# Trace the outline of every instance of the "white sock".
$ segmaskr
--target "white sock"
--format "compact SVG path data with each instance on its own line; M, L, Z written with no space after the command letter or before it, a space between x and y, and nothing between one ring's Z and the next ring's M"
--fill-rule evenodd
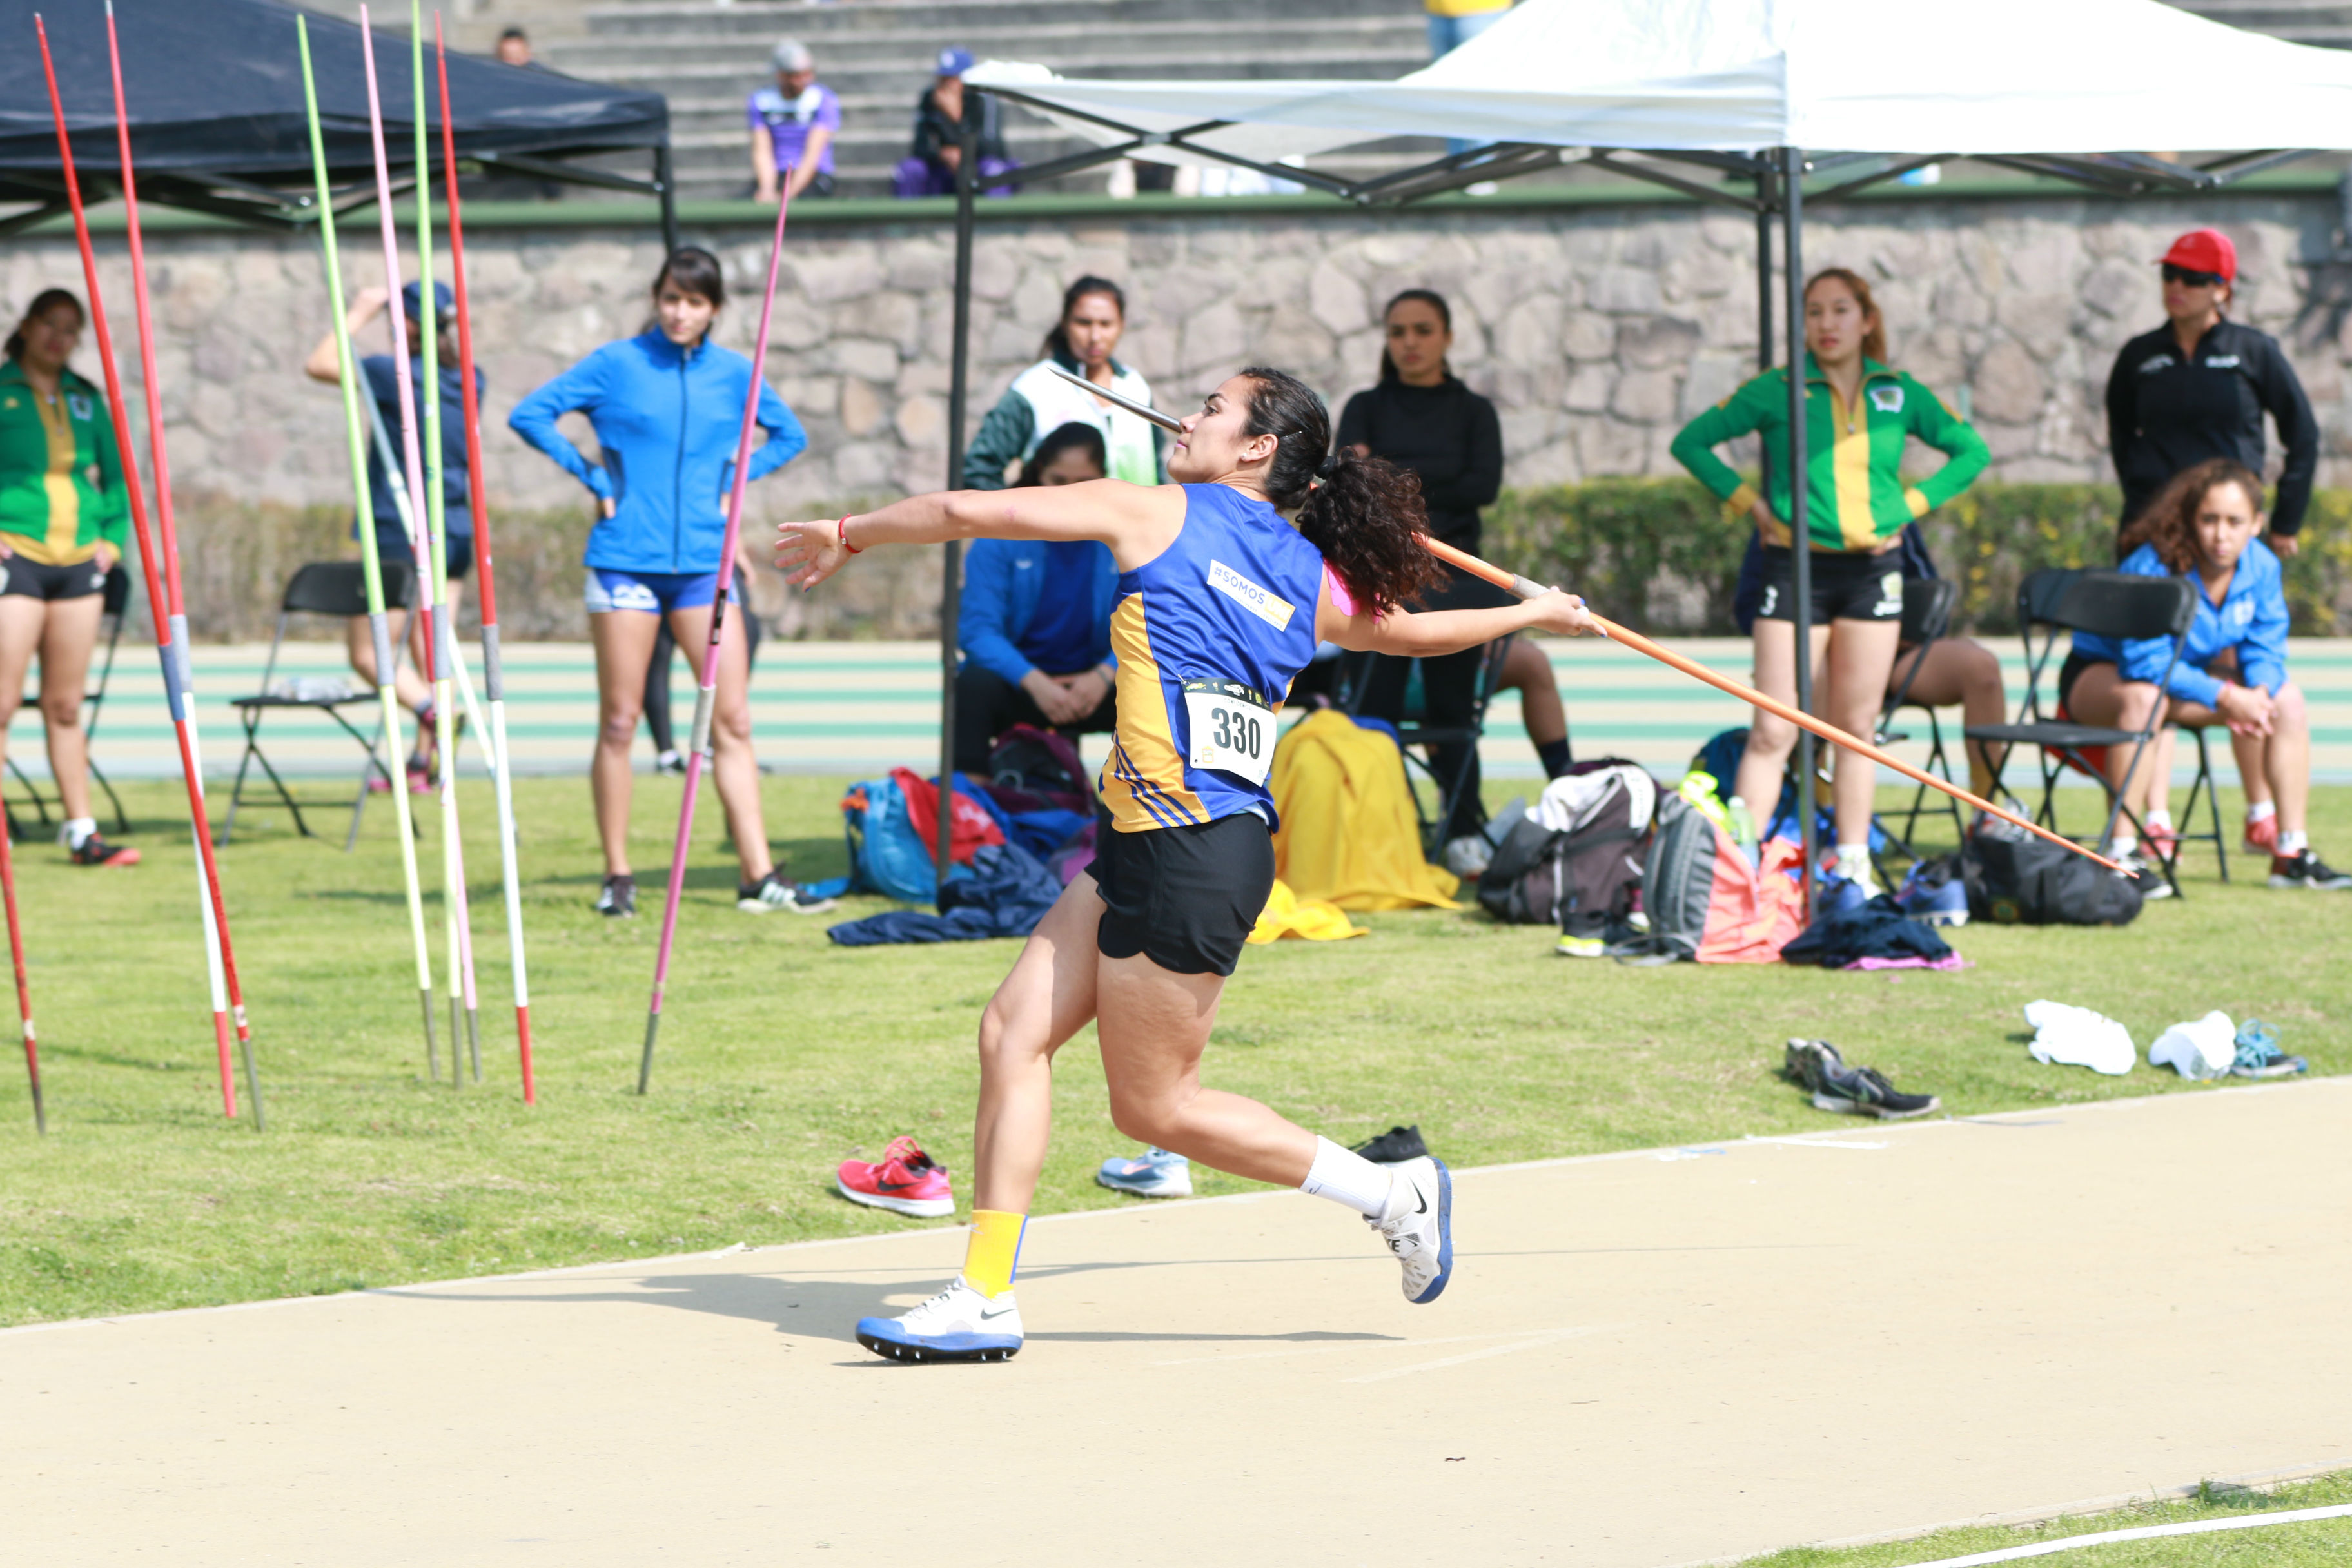
M2170 829L2173 824L2168 810L2161 808L2150 808L2145 815L2143 819L2144 825L2153 836L2158 829Z
M96 831L96 823L93 817L83 816L66 820L63 826L66 846L70 849L79 849Z
M2137 850L2138 840L2135 836L2118 835L2112 842L2111 851L2113 858L2118 858L2134 853Z
M2308 845L2307 832L2299 830L2281 830L2278 840L2277 853L2284 857L2294 857L2306 849Z
M1392 1172L1319 1136L1314 1161L1300 1190L1309 1194L1324 1196L1346 1205L1372 1219L1379 1219L1386 1208L1392 1184Z
M1836 849L1837 874L1859 884L1875 884L1867 845L1840 844Z
M2248 804L2245 814L2245 821L2249 824L2257 824L2273 818L2276 813L2275 801L2265 800Z

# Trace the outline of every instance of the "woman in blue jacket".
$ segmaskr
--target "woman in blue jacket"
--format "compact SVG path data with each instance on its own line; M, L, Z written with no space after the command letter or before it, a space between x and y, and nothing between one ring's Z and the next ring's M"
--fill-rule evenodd
M2156 576L2185 574L2198 590L2194 620L2177 665L2168 637L2123 641L2077 633L2058 680L2066 712L2078 722L2137 731L2163 701L2167 721L2189 727L2228 726L2249 806L2249 841L2261 819L2275 821L2269 885L2280 889L2352 889L2352 876L2328 868L2309 847L2305 816L2309 793L2310 736L2305 696L2287 676L2286 642L2289 620L2278 556L2257 537L2266 523L2260 477L2233 459L2216 458L2182 472L2125 531L2123 573ZM2140 821L2163 802L2168 781L2148 763L2158 752L2153 745L2125 789L2126 803ZM2109 773L2119 784L2132 759L2132 747L2109 748ZM2119 836L2113 845L2118 859L2137 856L2137 839ZM2166 884L2149 876L2141 884L2151 892Z
M964 657L956 682L956 770L985 774L993 740L1015 724L1105 733L1116 728L1115 661L1110 649L1109 621L1116 596L1118 572L1108 548L1094 541L980 540L970 545L959 605L958 641ZM1106 448L1101 430L1090 423L1069 423L1050 432L1024 466L1015 487L1057 486L1105 478Z
M741 413L754 372L748 358L708 341L709 329L725 300L720 265L708 251L688 247L671 254L654 284L655 323L636 337L604 345L523 400L510 416L509 426L581 480L597 499L601 514L588 539L585 602L598 665L600 730L591 776L607 874L595 908L611 917L635 914L635 890L626 849L632 784L631 752L657 631L666 621L679 647L707 647ZM725 621L712 726L713 777L742 870L738 908L753 912L780 908L806 913L827 908L777 874L768 853L751 730L747 647L740 613ZM751 454L751 479L771 473L804 449L806 437L791 410L763 384L757 419L767 439ZM586 414L601 447L601 463L591 463L556 426L561 415ZM740 586L730 586L730 602L740 606Z

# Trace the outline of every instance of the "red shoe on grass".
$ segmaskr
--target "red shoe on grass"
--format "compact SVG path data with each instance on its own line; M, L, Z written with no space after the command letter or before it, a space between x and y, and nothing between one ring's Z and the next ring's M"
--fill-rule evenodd
M948 1169L935 1163L911 1136L901 1136L889 1142L880 1162L844 1161L838 1168L836 1184L842 1194L856 1203L916 1217L944 1217L955 1212Z

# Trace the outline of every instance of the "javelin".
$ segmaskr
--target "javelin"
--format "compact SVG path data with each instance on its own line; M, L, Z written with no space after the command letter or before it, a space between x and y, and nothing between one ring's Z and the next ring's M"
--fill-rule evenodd
M789 205L790 170L783 180L745 404L732 474L721 555L717 574L709 641L705 654L687 760L683 797L675 844L637 1089L639 1095L646 1093L680 901L700 774L710 731L726 603L731 584L748 478L752 437L764 383L764 365Z
M158 553L151 534L144 497L131 441L129 418L99 282L91 242L44 21L37 15L36 25L60 151L61 169L74 221L89 300L89 317L99 345L111 424L122 468L128 503L138 541L167 701L171 707L188 793L200 873L200 907L205 934L225 1114L236 1116L234 1077L230 1058L232 1027L222 965L226 917L220 899L194 730L193 706L183 678L184 667L175 656L168 614L169 601L158 572ZM122 172L125 196L134 196L127 158ZM240 1030L245 1021L240 996L236 1021Z
M1812 732L1832 743L2048 840L2110 869L2121 871L2121 867L2087 848L1939 778L1798 709L1723 676L1588 609L1586 613L1604 636ZM1527 599L1552 591L1524 577L1505 571L1424 534L1422 543L1439 559ZM1182 423L1157 410L1054 367L1055 373L1098 397L1172 432L1181 432Z
M469 500L480 585L480 637L485 667L484 684L498 817L523 1096L527 1104L536 1104L518 853L494 579L492 544L484 471L457 163L440 13L435 18L444 163L457 325L464 429L468 458Z
M0 895L5 897L6 924L11 949L33 1110L37 1132L46 1134L46 1121L40 1080L37 1043L16 900L12 853L8 833L0 827Z
M371 521L360 530L388 760L387 772L400 764L404 746L373 523L373 503L366 474L366 440L360 425L356 361L349 340L334 243L332 208L305 25L298 16L298 37L303 58L314 174L338 346L339 374L346 405L346 420L360 515ZM416 461L393 207L384 148L372 34L363 6L361 16L363 50L397 385L409 441L408 466L413 479ZM437 1077L430 953L423 918L421 890L404 781L394 774L393 786L430 1076ZM412 484L411 498L421 503L421 483ZM387 488L399 484L399 477L386 470ZM452 1040L453 1076L456 1070L456 1041Z
M420 302L425 314L419 325L423 361L424 445L426 507L418 511L428 533L421 555L427 575L424 627L428 653L427 672L436 690L436 741L443 838L444 904L452 1014L453 1088L464 1083L456 1060L457 1012L462 1001L473 1078L480 1081L478 1011L456 784L456 701L452 673L457 660L446 574L446 493L438 360L438 308L433 279L430 167L428 158L421 0L412 0L412 106ZM403 333L401 364L406 363Z

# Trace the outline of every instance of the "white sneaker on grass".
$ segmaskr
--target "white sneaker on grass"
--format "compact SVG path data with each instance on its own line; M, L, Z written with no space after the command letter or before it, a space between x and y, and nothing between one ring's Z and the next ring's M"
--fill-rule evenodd
M869 1317L859 1320L855 1334L860 1344L880 1356L909 1363L1005 1361L1021 1349L1024 1332L1012 1291L992 1299L978 1292L960 1277L948 1288L919 1306L895 1318Z
M1449 1282L1453 1258L1450 1227L1451 1184L1449 1169L1434 1156L1425 1156L1391 1166L1394 1176L1386 1210L1378 1220L1367 1216L1366 1223L1377 1229L1402 1268L1402 1291L1409 1301L1421 1305L1436 1300Z

